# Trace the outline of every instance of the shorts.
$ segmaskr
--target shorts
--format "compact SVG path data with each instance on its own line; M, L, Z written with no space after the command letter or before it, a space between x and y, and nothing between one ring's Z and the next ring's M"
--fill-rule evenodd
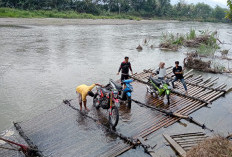
M81 94L77 92L79 103L82 103L82 95Z
M124 79L125 80L129 79L129 75L126 75L122 74L121 77L121 83Z

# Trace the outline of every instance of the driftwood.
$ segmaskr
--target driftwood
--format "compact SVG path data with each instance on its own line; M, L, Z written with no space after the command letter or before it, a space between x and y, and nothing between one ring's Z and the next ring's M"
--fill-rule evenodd
M216 67L214 68L211 67L211 61L203 61L201 58L195 57L195 54L190 54L192 55L188 55L184 60L184 65L185 67L194 69L199 70L204 72L217 73L232 73L232 69L221 69Z
M207 62L203 61L199 58L194 57L191 55L187 56L184 60L184 66L188 68L198 69L199 70L203 70L210 69L211 62L209 61Z
M202 44L206 44L207 46L207 43L210 37L210 35L203 35L205 36L201 36L194 38L196 39L191 40L187 40L184 42L184 46L189 47L198 47Z
M176 45L175 45L168 43L161 43L159 46L160 49L163 50L177 51L178 50L178 46Z
M142 50L143 49L141 45L137 45L139 46L135 49L139 50Z

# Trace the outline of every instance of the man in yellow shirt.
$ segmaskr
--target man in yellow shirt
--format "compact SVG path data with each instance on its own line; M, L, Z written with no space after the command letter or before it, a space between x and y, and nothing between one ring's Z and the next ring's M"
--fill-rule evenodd
M86 97L89 95L89 96L93 97L94 95L95 94L91 91L97 84L97 86L101 86L100 84L95 83L95 84L90 85L92 86L88 86L84 84L81 85L76 87L76 92L78 96L80 107L80 111L82 111L82 100L85 108L85 110L89 111L90 110L86 107L87 101Z

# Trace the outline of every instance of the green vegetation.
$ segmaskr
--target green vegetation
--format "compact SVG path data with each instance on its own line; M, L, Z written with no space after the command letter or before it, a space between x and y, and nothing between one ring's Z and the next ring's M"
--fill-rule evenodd
M186 39L188 40L192 40L196 38L196 33L195 29L191 29L189 34L188 32L186 35Z
M218 6L213 8L208 5L203 3L199 3L195 5L191 4L187 4L183 1L181 1L175 5L171 5L169 0L103 0L0 0L0 8L2 8L0 13L0 17L50 17L73 18L111 18L140 19L161 19L184 20L209 21L212 22L229 22L224 18L227 10ZM6 9L11 8L13 9Z
M183 45L183 43L185 39L185 37L183 35L179 34L176 35L176 36L172 33L163 33L161 39L161 43L168 43L170 45Z
M88 19L124 19L137 20L141 20L141 18L129 15L124 14L120 14L120 15L112 13L107 15L103 15L99 16L85 13L78 13L74 11L68 11L46 10L37 10L29 11L16 9L6 8L0 8L0 17L5 17L24 18L69 18Z
M232 1L231 0L227 0L227 4L229 8L229 10L225 12L228 13L226 14L226 18L232 20Z
M216 50L216 49L208 45L202 44L197 48L197 51L195 51L199 54L197 55L204 56L210 56L214 55L214 54Z
M178 33L175 35L172 33L163 33L161 39L160 48L165 48L174 50L178 49L178 47L183 45L187 47L193 47L197 48L197 53L200 55L211 55L215 53L216 49L218 49L220 48L217 43L218 38L217 37L217 32L210 32L207 30L203 31L199 31L198 35L194 29L191 29L189 32L184 35Z

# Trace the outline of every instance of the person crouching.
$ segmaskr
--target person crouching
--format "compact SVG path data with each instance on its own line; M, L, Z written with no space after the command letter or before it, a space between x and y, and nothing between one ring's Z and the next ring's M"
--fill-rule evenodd
M80 85L76 87L76 94L77 92L80 107L80 111L82 111L82 101L84 105L86 111L90 111L89 110L86 105L87 104L87 100L86 97L89 96L93 97L94 95L95 94L91 91L97 84L97 86L101 86L100 84L95 83L95 84L90 85L92 86L88 86L84 84Z

